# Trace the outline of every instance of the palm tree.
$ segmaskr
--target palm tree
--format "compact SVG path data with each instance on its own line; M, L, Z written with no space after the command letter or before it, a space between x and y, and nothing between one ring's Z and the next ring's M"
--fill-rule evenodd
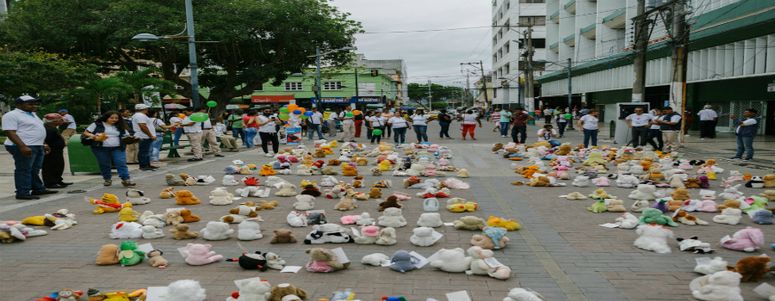
M103 102L108 102L114 105L118 104L119 100L127 97L132 94L133 90L132 86L126 83L117 77L108 77L91 81L81 88L77 89L74 93L84 96L96 102L96 107L98 115L102 113L102 106Z
M162 94L175 94L175 86L172 82L154 76L160 71L156 68L148 68L140 71L122 71L116 74L116 77L120 79L132 88L132 99L134 103L139 103L141 100L141 96L145 93L154 92L158 92Z

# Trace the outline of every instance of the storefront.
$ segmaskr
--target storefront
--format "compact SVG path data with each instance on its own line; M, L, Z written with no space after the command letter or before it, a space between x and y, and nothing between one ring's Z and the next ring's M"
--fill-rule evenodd
M251 98L251 103L256 104L276 104L281 105L291 103L296 101L294 95L252 95Z

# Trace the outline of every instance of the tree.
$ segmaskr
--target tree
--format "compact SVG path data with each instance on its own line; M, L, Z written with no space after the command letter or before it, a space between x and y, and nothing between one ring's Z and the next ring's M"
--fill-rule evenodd
M68 90L80 86L97 77L96 72L96 66L85 64L81 61L73 59L64 59L59 55L42 52L34 52L30 53L4 50L0 48L0 93L8 99L13 99L21 95L26 94L41 96L62 94Z
M349 14L340 12L325 0L197 0L194 4L197 40L218 42L197 44L201 69L200 84L211 89L210 98L219 101L221 108L232 98L252 93L264 82L271 80L278 85L291 73L300 71L314 62L315 47L319 47L324 51L353 46L355 34L361 30L360 24L350 19ZM185 20L183 0L160 1L156 0L26 0L18 3L5 20L0 29L11 46L19 48L40 48L67 56L83 57L100 66L105 73L124 69L133 71L142 66L150 66L159 61L163 78L183 87L181 94L190 96L190 84L181 74L188 62L186 45L172 40L144 44L129 39L137 33L171 34L181 30ZM350 55L340 52L324 57L327 65L343 65L349 63Z
M445 102L448 100L459 99L463 92L463 88L452 86L446 86L432 83L431 86L432 99L434 102L434 107L438 106L437 102ZM428 84L409 83L408 88L408 94L410 99L415 100L428 99Z

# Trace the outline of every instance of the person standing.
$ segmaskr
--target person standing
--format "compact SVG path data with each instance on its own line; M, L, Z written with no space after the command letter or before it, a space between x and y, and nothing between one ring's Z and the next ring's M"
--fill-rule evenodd
M130 137L131 136L135 136L134 127L133 129L132 120L133 114L131 110L125 108L120 110L119 112L123 122L125 123L125 127ZM133 143L125 146L126 160L127 164L138 164L138 143Z
M335 111L331 111L333 112L330 112L328 117L326 121L329 131L328 136L331 137L336 137L337 135L337 125L336 127L337 119L339 114Z
M548 107L544 107L543 112L543 119L544 117L545 124L551 124L552 114L552 109L551 109Z
M374 112L374 114L370 117L368 121L370 126L371 136L370 141L372 145L375 141L379 144L381 140L384 130L385 121L380 112ZM376 130L377 134L374 134Z
M315 106L312 110L312 115L308 117L309 125L308 132L309 140L313 140L314 133L317 133L318 139L324 139L323 136L321 126L322 126L323 116Z
M190 116L193 114L194 110L191 108L187 108L184 110L185 118L181 124L187 137L188 137L193 157L186 160L189 162L203 161L202 135L203 137L201 123L192 121Z
M759 122L756 117L759 111L751 108L745 110L741 119L736 119L734 115L730 116L736 126L735 135L736 133L737 141L736 155L730 159L741 159L745 151L745 155L744 161L748 161L752 160L754 155L753 140L757 133L759 126Z
M591 141L591 146L597 146L597 138L599 130L598 125L599 120L597 119L598 113L596 109L590 109L587 114L581 117L578 122L578 128L583 131L583 143L585 148L589 147Z
M354 140L355 124L353 119L354 115L350 107L348 106L340 113L338 118L342 121L343 132L341 138L338 140L341 142L347 141L351 142L355 142Z
M140 170L147 171L158 169L150 165L150 159L152 143L156 140L156 134L155 129L148 115L149 109L150 107L142 103L135 105L135 113L132 117L132 124L135 135L135 137L139 139L137 153L139 166Z
M272 113L268 108L263 111L263 115L258 116L258 133L260 137L262 149L266 157L271 157L279 152L279 140L277 126L282 122L275 116ZM273 154L268 151L268 143L272 143Z
M58 111L58 114L62 116L63 120L62 121L62 126L66 127L62 130L61 135L64 140L65 144L69 143L69 139L76 133L77 126L76 122L74 118L67 109L63 108Z
M508 111L504 106L499 113L499 117L500 133L502 138L506 138L508 133L509 133L509 125L511 120L512 114L512 112Z
M207 142L209 151L213 152L215 157L224 157L221 153L220 145L217 139L211 119L212 118L208 118L208 119L201 123L202 131L202 140ZM200 108L199 113L209 114L207 108Z
M512 127L511 137L514 143L522 144L526 143L527 131L527 124L528 120L532 120L534 118L528 114L521 108L517 108L512 115L511 121Z
M562 138L564 135L566 127L569 121L566 115L568 115L565 111L565 109L557 109L556 111L558 112L555 119L556 121L559 132L559 138Z
M394 141L396 145L399 145L405 143L405 139L406 133L408 127L408 123L405 119L401 117L400 111L397 111L395 115L388 120L388 123L392 129Z
M362 129L362 125L364 121L364 114L362 113L353 116L354 126L354 137L356 138L360 138Z
M662 151L664 145L662 135L663 137L661 130L661 126L658 122L658 120L661 115L661 110L655 109L649 111L653 118L649 123L648 139L647 141L653 148L653 150L657 150ZM656 142L653 140L656 139Z
M64 125L64 118L58 113L49 113L44 116L44 125L46 130L45 145L49 146L49 151L45 154L42 167L42 179L45 187L55 189L64 188L73 183L65 183L62 176L65 166L65 160L63 151L66 145L65 141L58 131L58 127Z
M105 113L93 123L89 125L83 134L91 143L91 149L97 160L101 174L104 180L103 186L112 186L112 167L115 166L123 187L132 187L136 185L131 179L126 162L125 144L124 139L130 137L126 124L117 112L111 111Z
M232 134L233 137L241 140L243 145L247 146L246 137L244 130L243 119L243 113L239 110L237 110L228 116L227 121L231 128Z
M180 137L184 134L184 130L181 124L185 115L184 114L174 114L170 117L169 121L173 135L173 147L178 148L179 144ZM179 117L182 115L184 117L183 118Z
M439 124L441 128L440 133L440 139L444 139L445 137L449 139L452 139L449 134L449 129L452 121L452 117L447 110L442 110L438 116Z
M673 111L671 107L666 107L662 109L663 115L657 120L661 131L663 135L664 144L671 149L680 147L680 143L677 139L681 129L681 115Z
M636 107L633 114L628 115L624 120L631 129L632 134L632 138L631 142L632 146L636 148L640 146L645 146L647 142L648 138L648 133L650 122L654 117L649 114L645 113L643 107Z
M163 141L164 139L162 133L163 133L171 128L166 125L162 119L158 117L159 113L158 111L150 111L150 118L151 124L157 134L156 139L152 142L151 149L150 157L151 165L157 167L159 166L154 164L160 164L160 159L161 149L163 145Z
M494 126L492 130L492 132L501 131L500 120L500 112L499 112L496 111L491 114L491 119L485 118L485 120L488 120L494 124Z
M473 110L469 110L464 114L462 116L462 136L463 140L466 140L466 135L468 134L471 136L472 140L476 140L475 135L475 131L477 123L481 129L482 125L481 120L478 114L476 114Z
M256 136L258 132L258 112L254 109L250 109L247 113L243 118L243 124L244 128L243 128L245 135L245 140L244 142L247 149L251 149L255 146L254 142Z
M700 137L702 141L706 138L715 138L715 127L717 122L718 116L717 111L713 110L711 105L705 105L697 114L700 120Z
M428 124L429 120L429 115L424 114L424 110L418 108L411 117L411 123L416 135L418 143L428 142L427 129Z
M216 136L221 142L228 151L233 152L238 152L236 140L238 139L232 135L231 137L227 133L228 131L227 126L224 124L222 116L215 120L217 121L214 127L214 131Z

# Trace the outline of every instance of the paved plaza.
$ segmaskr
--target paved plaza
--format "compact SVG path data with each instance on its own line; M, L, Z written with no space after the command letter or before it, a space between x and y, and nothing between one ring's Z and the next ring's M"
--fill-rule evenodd
M592 201L568 201L557 196L574 191L590 194L594 187L536 188L510 185L513 180L525 180L513 172L511 162L489 152L493 142L504 141L487 127L477 129L478 141L456 139L439 141L455 154L452 165L470 170L470 190L453 190L453 196L478 201L480 208L473 214L483 218L494 215L518 219L524 228L508 234L511 240L506 248L495 252L495 258L512 268L512 279L502 281L488 277L440 272L429 266L403 274L383 268L362 265L359 261L363 255L378 252L390 255L398 249L413 250L428 257L440 248L468 248L472 232L445 227L436 229L445 236L432 247L417 247L409 243L412 228L422 211L422 201L416 197L405 202L403 212L409 224L398 229L398 244L393 246L359 245L322 245L328 248L342 247L353 262L349 269L330 274L318 274L301 271L295 274L276 271L259 272L242 270L237 264L224 262L195 267L186 265L176 250L192 240L177 241L168 236L161 239L139 241L163 250L170 265L166 270L155 269L144 263L133 267L95 266L94 259L100 245L118 242L109 238L110 225L118 220L115 213L93 215L83 196L98 197L106 192L123 196L125 190L118 186L103 188L98 177L80 175L72 189L85 189L87 193L61 193L36 201L20 202L10 197L0 198L0 220L17 220L66 208L77 215L78 225L67 231L50 231L47 236L32 238L22 243L0 245L0 300L32 300L63 288L113 290L131 290L152 286L163 286L180 279L196 279L207 289L208 300L223 300L235 289L234 280L259 276L273 284L288 282L303 288L312 296L309 300L330 296L332 291L352 288L359 300L377 300L384 295L406 295L408 300L445 299L445 293L466 289L474 301L501 300L512 287L531 288L550 300L693 300L687 284L697 276L692 270L699 255L679 252L675 241L670 241L673 253L662 255L638 249L631 245L637 236L633 230L607 229L598 225L615 221L618 213L592 214L585 209ZM223 157L190 164L181 160L170 162L162 169L152 172L132 171L139 188L154 200L149 204L136 206L137 211L149 210L158 213L175 206L174 200L158 200L158 193L164 186L164 174L184 172L194 175L212 174L218 181L210 186L189 187L204 203L189 208L203 220L192 225L195 231L204 228L207 221L220 219L229 207L207 205L209 191L219 186L223 168L235 159L260 164L270 160L254 150L228 154ZM277 252L290 265L304 265L309 258L304 252L308 245L269 245L272 230L288 227L285 219L294 198L271 197L280 201L280 207L270 211L261 211L264 239L239 243L248 249ZM721 249L718 239L753 224L747 217L735 226L712 223L707 226L682 226L672 229L677 237L695 236L712 244L716 254L731 263L750 254ZM724 137L715 142L690 140L686 151L700 159L728 157L734 142ZM733 165L732 161L720 160L720 167L759 174L773 170L772 142L757 142L760 160L749 166ZM378 216L376 200L358 202L359 209L342 213L333 210L335 201L318 198L316 209L326 209L329 221L338 221L340 216L368 211L374 217ZM223 241L192 241L212 244L214 251L227 257L236 257L241 254L236 238ZM743 283L742 287L745 300L764 300L753 292L754 283ZM608 187L607 192L626 200L627 208L633 201L626 198L631 189ZM393 180L394 188L382 194L387 195L393 191L418 192L401 188L401 179L388 176L381 177ZM775 240L773 225L762 225L768 245ZM12 170L7 167L1 172L6 190L12 183ZM441 209L442 220L450 222L465 214L452 213ZM359 168L369 186L379 179L368 174L369 166ZM580 134L571 131L563 141L580 143ZM302 238L311 230L307 228L292 228L297 238ZM281 176L297 186L302 176ZM431 142L438 142L436 126L430 126ZM699 218L710 221L714 213L698 213ZM8 155L3 151L2 165L9 166ZM712 188L720 192L719 181L713 181ZM767 248L762 252L772 256L774 252ZM762 192L744 188L745 193Z

